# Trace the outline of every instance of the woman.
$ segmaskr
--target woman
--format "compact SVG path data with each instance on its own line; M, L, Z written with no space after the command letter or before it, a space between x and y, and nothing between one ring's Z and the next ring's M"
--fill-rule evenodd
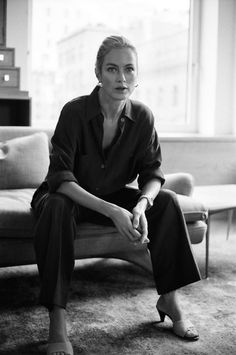
M153 274L159 298L156 306L162 322L167 314L172 321L174 334L189 340L197 340L199 336L191 323L185 319L177 300L176 290L181 287L200 280L200 274L193 256L184 219L174 192L160 189L165 180L161 168L161 152L157 134L154 128L154 119L152 113L144 104L128 99L137 85L138 64L136 48L126 39L119 36L112 36L105 39L98 50L95 71L99 84L90 95L80 97L66 104L62 111L52 139L52 151L49 170L46 179L33 196L32 206L38 219L35 231L35 248L41 283L40 299L42 304L48 308L50 319L48 354L72 354L73 350L66 331L65 311L69 287L74 264L73 243L77 224L82 221L90 221L102 224L114 224L123 237L135 244L148 242L153 268ZM139 189L130 189L125 186L138 176Z

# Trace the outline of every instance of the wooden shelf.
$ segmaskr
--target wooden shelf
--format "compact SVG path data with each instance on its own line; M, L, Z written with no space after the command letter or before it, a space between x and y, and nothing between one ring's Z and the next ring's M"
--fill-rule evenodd
M31 101L29 97L28 98L20 97L15 98L11 97L11 98L7 97L9 98L0 98L0 126L28 126L31 124L30 119Z
M20 91L20 68L15 67L15 48L6 48L6 18L7 0L0 0L0 126L29 126L31 122L31 117L30 113L31 109L31 101L28 95L28 91Z

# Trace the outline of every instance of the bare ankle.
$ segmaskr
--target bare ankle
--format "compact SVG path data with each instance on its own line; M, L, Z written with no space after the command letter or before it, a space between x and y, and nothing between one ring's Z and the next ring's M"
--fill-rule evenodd
M54 306L52 310L49 313L50 322L49 331L49 341L52 342L62 342L67 340L68 339L67 335L66 322L66 314L65 309L57 306Z
M61 315L65 314L65 308L55 305L53 307L49 312L49 316L58 314L58 315L62 314Z
M161 295L160 297L166 300L172 300L176 299L177 295L177 293L174 289L174 291L169 292Z
M177 297L177 293L174 291L161 295L158 301L157 305L159 308L161 310L165 312L170 316L173 321L177 321L183 318L183 314L178 301Z

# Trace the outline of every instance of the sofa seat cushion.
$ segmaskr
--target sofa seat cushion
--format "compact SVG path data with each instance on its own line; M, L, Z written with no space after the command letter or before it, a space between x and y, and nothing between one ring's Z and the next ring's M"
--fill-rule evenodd
M28 189L20 189L0 190L0 237L13 237L11 238L20 237L32 237L32 232L35 221L35 219L31 209L30 203L35 189L30 188Z

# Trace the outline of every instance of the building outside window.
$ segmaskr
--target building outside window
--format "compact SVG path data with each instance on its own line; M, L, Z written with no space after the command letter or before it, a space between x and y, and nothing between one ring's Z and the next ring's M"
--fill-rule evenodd
M97 82L94 71L96 53L101 42L106 36L113 34L122 34L134 43L139 55L139 84L132 97L145 103L151 108L155 116L158 132L194 132L195 127L194 116L190 115L191 76L192 60L191 52L192 48L192 0L86 0L86 2L74 0L39 0L33 0L32 39L32 82L31 89L33 126L55 127L61 109L66 102L80 95L89 94L93 89Z

